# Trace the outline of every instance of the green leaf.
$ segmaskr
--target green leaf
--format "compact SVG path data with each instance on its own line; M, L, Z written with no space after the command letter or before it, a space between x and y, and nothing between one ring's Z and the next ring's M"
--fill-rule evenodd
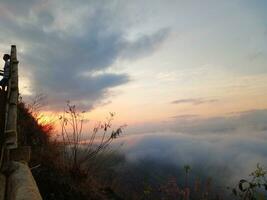
M243 179L239 181L239 185L238 186L240 191L244 192L249 188L245 188L244 189L243 184L249 182L247 180Z

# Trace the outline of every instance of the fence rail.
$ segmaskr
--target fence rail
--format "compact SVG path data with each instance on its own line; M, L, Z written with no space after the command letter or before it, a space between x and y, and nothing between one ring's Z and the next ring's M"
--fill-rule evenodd
M8 172L8 176L0 180L0 186L5 184L5 190L0 190L0 200L20 200L24 199L41 200L42 198L40 194L37 186L30 170L26 162L30 159L24 159L25 154L27 158L30 151L30 147L20 146L18 142L17 120L18 112L18 99L19 95L18 78L18 65L16 45L12 45L10 55L10 75L9 80L7 86L3 87L0 93L0 144L1 148L0 159L0 177L3 177L4 172ZM2 185L1 180L5 182ZM19 161L25 161L23 162L17 162Z

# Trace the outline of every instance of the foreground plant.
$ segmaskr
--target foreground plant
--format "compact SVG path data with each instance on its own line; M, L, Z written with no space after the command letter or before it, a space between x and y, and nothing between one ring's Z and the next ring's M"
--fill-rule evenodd
M91 134L89 140L85 140L85 136L83 133L83 126L84 120L83 115L84 111L82 112L78 112L75 105L71 105L68 101L67 107L63 114L59 118L61 122L61 137L63 145L63 164L65 168L70 171L73 176L78 178L82 176L87 177L89 172L90 166L90 161L96 157L97 155L106 150L113 140L120 136L122 129L126 126L121 126L114 130L110 130L112 126L112 122L114 118L114 113L110 113L110 115L103 124L100 122L96 125Z
M245 200L262 200L267 199L266 193L267 189L267 181L266 177L267 171L259 164L258 163L255 171L254 171L249 175L251 178L250 180L242 179L239 182L236 187L232 189L232 192L234 196L238 199Z

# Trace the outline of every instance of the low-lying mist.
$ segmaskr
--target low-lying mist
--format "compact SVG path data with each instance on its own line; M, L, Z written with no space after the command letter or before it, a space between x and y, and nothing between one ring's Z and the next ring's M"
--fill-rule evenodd
M233 187L241 178L248 178L250 173L255 170L257 163L266 168L267 167L266 124L266 110L262 111L254 111L246 112L219 118L214 118L202 120L184 120L182 124L177 121L171 122L169 128L161 127L158 131L128 135L117 140L114 145L115 149L119 149L125 155L126 163L135 170L132 170L152 179L154 183L157 178L162 180L167 177L175 176L178 182L183 185L185 173L183 167L186 165L190 165L192 169L189 174L190 183L193 184L194 179L199 178L203 181L208 178L212 178L215 187L225 190L227 186Z
M133 136L129 136L120 140L123 144L121 149L125 152L127 160L130 162L142 162L145 160L153 161L155 163L177 166L177 170L187 164L189 164L192 168L192 173L200 175L204 173L208 176L220 178L220 180L225 179L229 185L239 180L240 178L248 176L255 168L257 163L259 163L264 166L267 166L267 151L266 142L262 140L248 137L240 138L240 135L213 135L199 136L165 132L166 133L157 133Z

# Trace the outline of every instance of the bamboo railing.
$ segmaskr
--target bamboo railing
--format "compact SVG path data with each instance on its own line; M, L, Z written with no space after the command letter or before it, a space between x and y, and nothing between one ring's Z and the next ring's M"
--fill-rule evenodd
M7 101L6 108L6 113L5 132L5 144L7 149L15 149L18 147L17 136L17 110L19 89L18 84L18 64L16 46L12 44L11 48L11 52L10 57L11 55L10 64L10 77L8 85Z
M3 171L8 172L8 176L5 179L5 188L2 192L6 194L0 194L0 200L19 200L26 199L39 200L43 200L39 192L38 188L32 175L30 169L26 163L30 158L30 147L18 145L18 137L17 124L19 88L18 83L18 65L16 45L11 45L10 62L10 75L7 87L1 89L1 94L0 109L6 113L0 113L0 119L5 121L1 121L0 132L0 144L1 148L0 161L0 169L4 169ZM0 177L4 177L0 170Z

